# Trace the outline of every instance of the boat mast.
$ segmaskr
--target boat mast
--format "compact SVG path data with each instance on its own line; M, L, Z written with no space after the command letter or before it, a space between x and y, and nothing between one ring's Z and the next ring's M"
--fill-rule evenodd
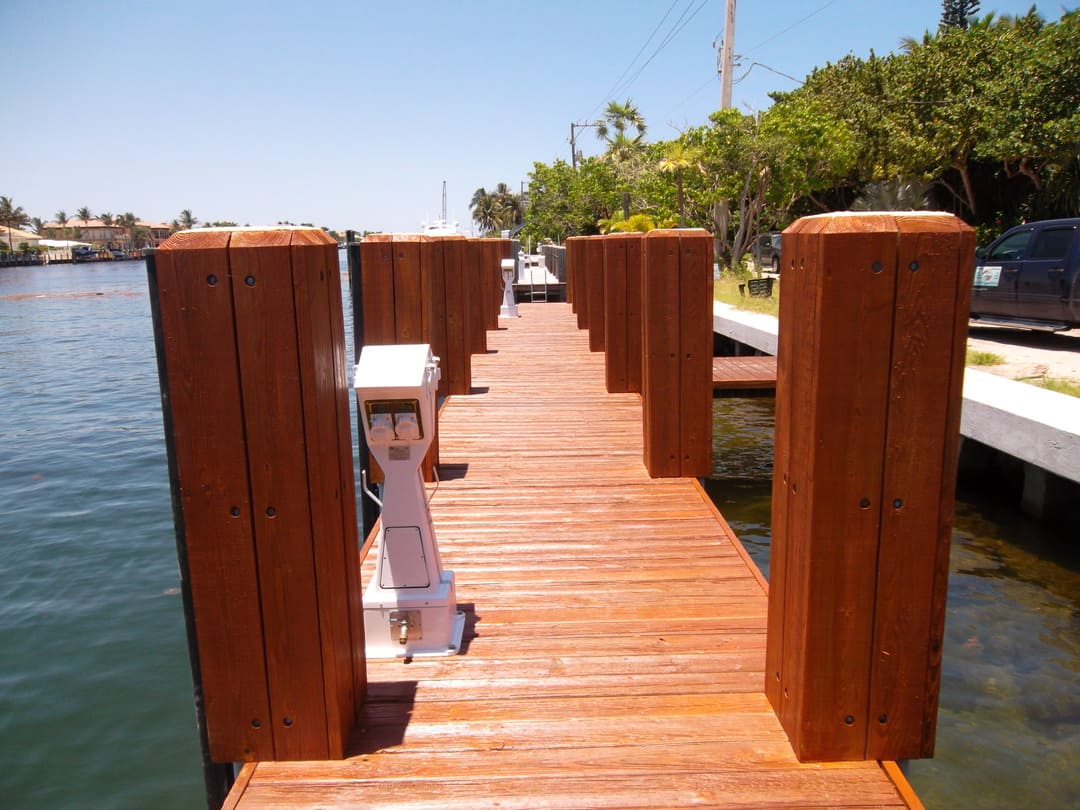
M442 184L442 221L444 224L447 223L447 208L446 185L445 179Z

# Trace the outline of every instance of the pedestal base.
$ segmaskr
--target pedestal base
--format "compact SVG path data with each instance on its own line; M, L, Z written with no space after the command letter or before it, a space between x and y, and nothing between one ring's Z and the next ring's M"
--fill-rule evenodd
M363 600L366 654L368 658L383 658L456 655L460 650L465 620L465 613L456 609L453 571L443 571L441 580L437 589L424 589L424 593L410 593L408 589L381 589L373 581L366 590Z

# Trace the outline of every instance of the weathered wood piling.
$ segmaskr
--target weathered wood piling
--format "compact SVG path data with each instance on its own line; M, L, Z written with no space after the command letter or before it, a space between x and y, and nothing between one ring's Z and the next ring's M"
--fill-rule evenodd
M217 762L271 759L322 759L342 756L364 694L365 672L353 472L342 305L336 244L320 231L308 229L181 232L159 247L151 264L151 288L183 591L189 617L210 757Z
M974 244L973 231L952 215L914 214L839 214L801 219L784 232L778 371L766 691L801 760L898 759L932 756L934 746L965 346Z

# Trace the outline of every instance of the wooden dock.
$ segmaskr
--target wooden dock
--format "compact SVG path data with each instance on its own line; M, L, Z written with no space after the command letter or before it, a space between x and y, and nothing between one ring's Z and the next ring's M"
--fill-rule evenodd
M890 762L799 764L764 692L767 586L695 479L650 480L642 463L642 409L638 394L606 394L603 354L592 352L566 304L522 304L520 319L504 319L488 337L488 353L473 358L473 395L451 397L440 418L441 475L431 505L444 565L456 572L458 603L468 614L465 652L452 658L368 662L368 695L360 726L343 761L250 763L245 765L225 807L505 808L822 807L920 807L904 779Z
M712 378L714 391L719 390L768 390L776 388L777 370L777 360L775 356L733 356L731 357L714 357L712 361Z

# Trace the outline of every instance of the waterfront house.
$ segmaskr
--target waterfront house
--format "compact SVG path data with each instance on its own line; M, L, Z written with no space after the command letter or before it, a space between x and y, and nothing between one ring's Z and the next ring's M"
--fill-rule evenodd
M22 230L15 228L9 228L4 225L0 231L5 245L10 250L15 251L19 249L21 245L25 243L28 247L35 248L39 246L40 235L35 233Z
M130 245L128 229L116 224L107 225L97 218L84 221L77 219L69 219L66 225L62 226L56 222L48 222L43 229L55 238L62 239L76 238L81 241L112 248L127 248L156 247L168 237L173 229L166 223L137 220L135 228L145 228L148 233L144 239L140 240L140 244Z

